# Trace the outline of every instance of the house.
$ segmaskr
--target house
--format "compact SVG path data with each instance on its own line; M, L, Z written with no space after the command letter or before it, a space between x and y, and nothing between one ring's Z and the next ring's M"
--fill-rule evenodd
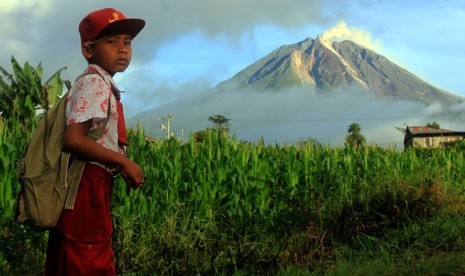
M411 147L433 148L442 146L446 143L464 139L465 137L465 132L448 130L435 128L424 126L407 126L405 131L404 144L404 149Z

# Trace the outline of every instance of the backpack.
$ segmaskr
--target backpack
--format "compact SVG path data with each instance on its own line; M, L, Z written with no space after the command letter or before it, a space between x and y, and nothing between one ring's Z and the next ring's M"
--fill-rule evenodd
M69 92L69 88L64 97L43 115L27 146L25 151L17 166L17 178L20 185L15 201L15 219L18 223L26 225L37 230L48 230L56 225L63 209L73 210L75 197L84 168L86 162L75 157L63 150L63 143L66 126L66 100ZM106 122L102 127L91 130L88 135L96 140L100 138L106 126ZM110 97L109 97L107 113L107 122L110 115Z

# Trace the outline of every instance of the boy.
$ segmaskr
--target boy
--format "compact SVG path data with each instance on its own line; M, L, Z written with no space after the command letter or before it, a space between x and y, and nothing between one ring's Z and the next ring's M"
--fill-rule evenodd
M46 275L115 275L114 255L111 244L112 226L110 211L110 199L113 187L113 175L119 172L130 186L139 187L143 184L144 178L141 168L125 156L126 138L126 131L119 91L112 77L119 72L124 72L130 63L132 54L131 41L144 27L145 21L141 19L127 18L120 12L110 7L89 13L80 23L79 28L81 40L81 52L88 62L87 70L76 81L69 93L67 99L66 120L67 126L64 139L64 148L79 158L87 161L78 189L73 210L64 210L57 225L50 232L46 260ZM105 126L103 133L99 139L95 140L87 136L89 130ZM107 113L110 100L110 114Z

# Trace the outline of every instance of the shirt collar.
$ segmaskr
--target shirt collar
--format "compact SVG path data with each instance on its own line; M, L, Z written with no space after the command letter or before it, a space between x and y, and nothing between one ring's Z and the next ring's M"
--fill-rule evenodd
M110 83L111 87L112 90L116 97L119 98L121 93L121 92L118 88L114 80L110 74L98 65L94 64L89 64L87 70L86 68L86 73L96 73L103 77L103 78L106 82Z

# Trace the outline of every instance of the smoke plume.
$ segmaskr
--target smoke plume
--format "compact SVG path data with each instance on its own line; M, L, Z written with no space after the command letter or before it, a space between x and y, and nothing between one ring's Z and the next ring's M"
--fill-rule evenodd
M356 43L363 46L375 51L380 51L381 47L381 41L373 40L370 33L362 29L347 26L346 22L342 20L338 22L336 26L326 31L322 36L323 39L329 41L334 41L351 40Z

